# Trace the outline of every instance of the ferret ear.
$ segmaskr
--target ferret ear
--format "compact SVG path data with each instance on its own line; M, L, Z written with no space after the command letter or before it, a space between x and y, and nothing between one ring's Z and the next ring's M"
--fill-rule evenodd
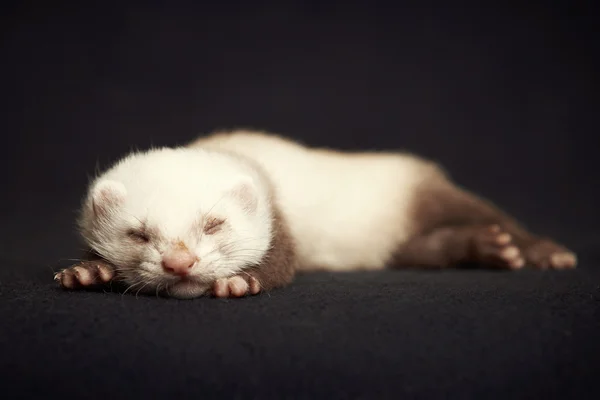
M253 181L249 178L242 179L231 189L231 193L234 198L242 207L246 212L251 214L255 212L258 206L258 199L257 190Z
M92 190L91 196L91 200L94 213L100 216L105 215L112 210L120 205L124 200L127 193L125 186L119 182L108 180L104 180L95 184Z

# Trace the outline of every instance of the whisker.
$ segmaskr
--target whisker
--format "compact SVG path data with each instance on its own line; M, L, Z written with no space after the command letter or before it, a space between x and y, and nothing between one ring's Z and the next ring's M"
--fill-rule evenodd
M155 294L157 298L159 297L159 293L160 289L164 282L160 282L156 287Z
M128 287L127 288L122 294L122 297L131 289L143 283L143 281L141 282L137 282L133 284Z
M147 283L143 285L140 289L138 289L135 295L135 296L137 300L138 296L139 292L145 288L145 287L151 283L151 281L148 281Z

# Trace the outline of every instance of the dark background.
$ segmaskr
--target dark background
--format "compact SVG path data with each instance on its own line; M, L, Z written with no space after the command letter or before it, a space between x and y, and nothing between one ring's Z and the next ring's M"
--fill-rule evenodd
M0 92L2 96L2 212L0 286L0 370L5 390L26 395L71 393L84 397L145 394L266 397L430 397L593 396L600 355L598 344L600 269L598 141L598 8L591 1L531 3L505 2L446 2L441 0L409 3L373 1L335 3L314 1L242 2L108 2L73 5L25 1L4 6L1 24ZM52 272L80 254L73 219L89 175L133 148L182 144L211 129L249 127L274 131L310 144L347 149L407 149L441 162L460 183L495 201L535 231L550 235L577 251L582 261L577 271L560 273L525 271L517 274L453 271L432 274L412 271L363 274L317 274L300 278L290 288L265 296L237 301L181 301L97 293L66 293L53 286Z

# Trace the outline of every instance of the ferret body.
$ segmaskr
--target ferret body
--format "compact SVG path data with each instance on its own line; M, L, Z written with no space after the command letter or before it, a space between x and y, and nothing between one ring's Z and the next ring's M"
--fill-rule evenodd
M279 137L260 133L239 131L232 133L222 133L199 139L191 144L190 148L205 148L235 153L253 160L267 175L277 195L277 205L285 218L296 244L299 268L303 270L324 269L330 270L383 269L390 261L390 256L415 230L412 213L413 205L417 198L417 187L429 176L442 173L436 167L421 159L403 154L363 153L351 154L319 149L311 149Z
M238 297L283 286L291 282L295 272L321 269L339 271L393 267L446 267L470 263L490 267L516 269L528 265L540 268L572 268L577 264L573 253L550 240L537 237L493 205L456 185L438 165L418 156L397 152L345 152L314 148L268 133L249 131L231 131L201 137L184 147L157 149L130 154L94 180L84 201L79 223L83 237L95 257L60 272L55 278L66 288L77 288L119 279L135 290L162 292L177 298L191 298L206 294L222 297Z

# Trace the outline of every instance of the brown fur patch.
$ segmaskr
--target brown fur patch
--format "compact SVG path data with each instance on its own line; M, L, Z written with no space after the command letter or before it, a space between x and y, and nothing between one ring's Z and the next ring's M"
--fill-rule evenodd
M270 249L265 256L263 261L260 265L250 268L245 271L258 280L262 291L266 291L289 284L293 279L297 266L297 260L294 242L287 225L281 213L276 206L273 206L273 218L272 222L273 238Z
M476 238L473 233L482 227L495 225L510 236L512 242L524 255L526 262L538 266L543 263L536 260L530 249L535 248L543 239L530 232L518 221L491 202L464 189L452 182L442 169L433 163L423 160L422 181L415 192L411 208L411 239L401 244L389 263L396 266L445 266L458 262L481 262L480 258L473 256L471 238ZM567 249L546 239L552 244L551 249L544 252L543 256L547 259L558 253L570 255ZM575 263L568 259L567 266Z
M457 186L439 170L432 169L424 175L422 184L415 191L411 214L414 222L414 231L416 235L428 233L440 227L472 225L498 224L504 230L514 236L515 240L524 243L534 239L532 234L513 218L490 202Z

